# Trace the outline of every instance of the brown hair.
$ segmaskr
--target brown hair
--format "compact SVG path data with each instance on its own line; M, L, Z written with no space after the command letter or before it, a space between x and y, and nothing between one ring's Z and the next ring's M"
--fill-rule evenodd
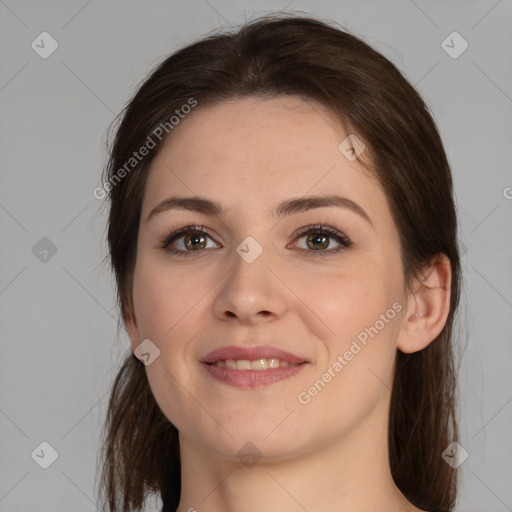
M123 322L132 308L131 289L136 258L137 240L142 200L149 166L163 143L158 140L155 148L119 180L119 171L155 130L193 97L200 108L251 95L270 97L281 95L297 95L320 102L337 115L341 124L363 141L371 158L364 165L380 183L386 195L400 236L402 260L406 282L421 275L438 253L445 253L451 262L452 278L450 311L446 324L437 338L423 350L409 354L397 352L389 420L389 463L395 483L404 495L417 507L451 509L455 504L457 489L457 472L442 459L441 454L452 441L457 441L456 380L452 342L452 325L459 300L460 264L457 243L457 225L449 164L435 122L421 97L392 63L366 43L329 22L291 15L269 15L250 22L234 32L219 32L183 48L166 58L143 83L122 113L103 178L109 193L108 243ZM176 510L180 497L180 468L178 432L162 413L150 390L144 365L131 353L118 372L111 392L104 432L100 493L110 511L142 508L149 493L160 492L170 510Z

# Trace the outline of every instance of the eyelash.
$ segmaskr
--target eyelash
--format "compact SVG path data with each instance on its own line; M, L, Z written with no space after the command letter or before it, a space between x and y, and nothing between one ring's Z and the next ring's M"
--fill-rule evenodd
M336 254L345 249L350 248L353 244L348 237L331 227L321 224L317 224L312 226L308 226L304 228L297 234L296 239L302 238L304 236L314 233L328 235L341 245L334 249L326 249L317 251L313 250L300 249L301 252L304 252L313 257ZM187 234L204 235L211 239L211 237L204 230L205 226L187 226L174 231L160 240L160 248L169 253L178 255L182 257L188 257L193 256L195 252L202 252L202 250L192 251L186 251L169 248L170 244L181 236Z

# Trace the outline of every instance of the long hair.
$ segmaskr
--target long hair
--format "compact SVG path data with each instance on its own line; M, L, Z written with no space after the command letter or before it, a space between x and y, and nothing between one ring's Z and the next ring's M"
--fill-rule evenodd
M121 113L104 172L102 189L109 199L108 244L122 322L132 310L132 285L142 200L149 167L166 137L173 137L171 118L182 106L195 104L197 110L228 100L250 96L273 97L290 94L322 103L336 115L341 125L364 142L369 158L362 162L380 184L386 196L400 237L401 259L407 284L422 273L437 253L448 255L452 272L450 312L440 335L422 351L407 354L397 351L389 417L389 462L394 482L407 499L418 507L450 509L456 504L457 472L440 457L447 446L458 438L458 426L452 326L459 300L460 264L457 242L457 225L450 168L436 124L420 95L390 61L363 41L330 22L292 15L270 15L251 21L234 31L219 31L168 56L150 74ZM150 492L160 493L170 511L177 508L180 498L180 464L178 432L161 411L150 390L144 366L131 352L120 367L111 392L103 434L100 494L111 512L142 508ZM149 136L156 145L141 161L130 159L147 141ZM165 137L154 137L165 126Z

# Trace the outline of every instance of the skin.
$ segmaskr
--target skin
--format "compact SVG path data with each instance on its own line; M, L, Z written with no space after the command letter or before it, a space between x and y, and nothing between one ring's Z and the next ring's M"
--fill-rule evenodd
M401 263L398 235L383 191L357 160L351 162L337 147L348 135L329 111L318 104L291 96L269 99L250 97L196 110L175 128L152 164L143 201L133 288L133 312L125 319L133 350L146 338L160 349L160 355L145 369L158 406L179 431L182 467L182 497L178 512L260 512L269 508L283 512L352 511L404 512L421 510L409 503L394 484L389 469L387 435L390 397L396 351L413 352L425 348L441 331L449 311L451 269L446 256L438 255L425 282L414 281L412 293L407 292ZM211 378L198 361L210 351L226 345L268 345L279 347L309 360L297 375L271 385L241 390ZM308 404L300 403L297 396L315 383L366 327L373 326L396 302L403 307ZM366 211L373 225L348 208L321 207L277 219L270 213L275 205L293 197L334 193L352 199ZM297 230L320 222L345 234L354 245L339 252L315 256L307 235L297 236ZM224 210L220 218L174 208L148 217L150 211L168 196L203 196L220 203ZM207 246L199 251L186 248L183 234L172 246L192 254L187 258L164 251L159 241L175 230L190 225L205 225ZM264 250L250 265L234 250L248 236L252 236ZM236 454L249 442L261 457L255 464L245 464ZM331 236L323 247L333 251L340 244Z

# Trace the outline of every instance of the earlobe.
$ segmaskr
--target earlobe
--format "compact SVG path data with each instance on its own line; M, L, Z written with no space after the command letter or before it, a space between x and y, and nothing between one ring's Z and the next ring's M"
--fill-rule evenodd
M431 343L439 334L445 325L450 309L451 285L451 265L447 255L439 254L434 258L421 279L416 279L414 290L408 297L406 311L398 338L397 348L404 353L412 353L423 349Z

